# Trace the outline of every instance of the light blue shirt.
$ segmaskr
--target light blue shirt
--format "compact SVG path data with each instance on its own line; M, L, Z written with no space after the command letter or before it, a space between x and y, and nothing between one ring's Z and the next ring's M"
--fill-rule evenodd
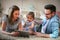
M59 24L58 17L56 15L52 17L49 22L46 28L46 29L45 33L50 35L51 38L55 38L58 37L59 31ZM43 21L42 28L46 23L46 19L44 19Z
M41 33L45 33L45 31L49 22L49 20L47 20L45 25L42 27L41 32Z

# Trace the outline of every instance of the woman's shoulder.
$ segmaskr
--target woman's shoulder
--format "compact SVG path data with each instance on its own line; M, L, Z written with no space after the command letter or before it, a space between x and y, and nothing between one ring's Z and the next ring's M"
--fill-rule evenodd
M7 18L8 15L3 15L2 18Z
M4 15L2 18L2 21L5 20L3 21L7 21L8 17L8 15Z

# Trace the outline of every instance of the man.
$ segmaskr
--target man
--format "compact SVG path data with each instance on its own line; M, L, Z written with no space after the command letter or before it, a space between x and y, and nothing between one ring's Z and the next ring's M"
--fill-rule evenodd
M43 20L42 26L41 33L40 32L36 32L36 36L41 37L50 38L54 38L58 37L59 29L58 16L57 18L55 11L56 13L56 7L54 5L51 4L45 5L44 10L45 8L45 11L46 19Z

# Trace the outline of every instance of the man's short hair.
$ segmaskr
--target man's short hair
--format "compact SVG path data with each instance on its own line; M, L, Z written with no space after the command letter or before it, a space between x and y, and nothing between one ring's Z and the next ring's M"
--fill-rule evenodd
M56 6L52 4L48 4L47 6L46 4L44 8L47 9L51 10L51 12L56 12Z

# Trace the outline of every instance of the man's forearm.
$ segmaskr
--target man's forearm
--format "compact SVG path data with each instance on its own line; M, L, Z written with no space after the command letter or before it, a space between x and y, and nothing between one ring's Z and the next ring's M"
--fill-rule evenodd
M46 38L50 38L50 35L48 34L42 34L42 32L40 36Z

